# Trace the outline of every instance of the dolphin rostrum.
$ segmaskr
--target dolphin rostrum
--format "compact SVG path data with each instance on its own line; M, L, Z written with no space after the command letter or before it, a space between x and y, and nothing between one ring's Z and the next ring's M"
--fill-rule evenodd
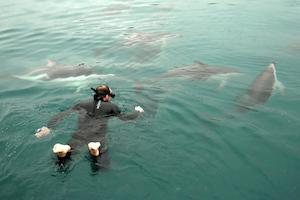
M59 64L56 62L48 59L48 63L46 67L44 67L34 70L27 74L25 75L29 76L33 76L35 75L39 77L39 79L44 80L50 80L54 79L61 78L75 77L84 75L87 76L95 73L94 69L84 63L82 63L75 65L67 65Z
M258 75L252 82L246 93L240 98L238 106L238 110L240 111L244 111L248 110L253 106L257 104L264 104L269 98L272 94L274 90L274 89L279 88L282 93L284 88L284 87L282 83L277 80L276 70L275 66L272 62L271 64L267 66L265 70Z

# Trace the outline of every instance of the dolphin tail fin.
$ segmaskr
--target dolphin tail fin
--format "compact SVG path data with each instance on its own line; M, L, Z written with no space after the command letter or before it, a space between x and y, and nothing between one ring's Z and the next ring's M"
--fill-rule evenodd
M193 62L199 65L205 66L206 64L198 60L196 60Z

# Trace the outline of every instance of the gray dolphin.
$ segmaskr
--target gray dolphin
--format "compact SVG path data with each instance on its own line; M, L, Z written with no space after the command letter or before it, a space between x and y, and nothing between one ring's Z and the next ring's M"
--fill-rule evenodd
M246 111L250 109L250 107L251 107L257 104L264 104L269 98L272 94L274 90L274 89L279 88L282 93L284 88L284 87L282 83L277 80L276 70L275 66L272 62L271 64L267 66L265 70L258 75L252 82L245 94L240 98L238 106L238 111Z
M44 80L50 80L54 79L61 78L75 77L85 75L85 76L90 75L95 73L94 69L91 67L83 63L75 65L67 65L59 64L56 62L48 59L48 63L46 67L43 67L32 71L25 75L30 76L34 76L32 75L40 76L39 79Z
M161 75L160 78L164 78L180 76L184 76L193 78L197 79L201 79L205 80L209 78L214 75L219 74L239 73L239 70L235 69L236 68L227 67L215 66L209 65L199 61L196 61L191 65L173 69Z
M194 63L190 65L185 66L172 69L148 81L146 81L147 84L152 83L150 84L155 83L167 78L178 77L183 77L202 80L206 80L210 79L220 81L219 88L218 86L219 89L225 86L225 85L230 77L239 75L241 74L239 70L235 68L230 67L220 66L209 65L199 61L194 61ZM140 92L143 88L143 84L145 84L145 82L137 81L136 84L136 91Z
M204 80L211 79L215 79L221 81L219 88L224 86L226 83L228 78L233 75L237 75L240 74L239 70L235 68L230 67L220 66L209 65L199 61L195 61L193 64L182 67L177 68L170 70L163 74L157 77L156 80L158 80L171 77L188 77L188 78Z
M177 37L180 35L178 34L163 32L135 32L125 37L124 40L123 44L124 46L143 45L149 45L155 43L161 42L164 45L167 39Z

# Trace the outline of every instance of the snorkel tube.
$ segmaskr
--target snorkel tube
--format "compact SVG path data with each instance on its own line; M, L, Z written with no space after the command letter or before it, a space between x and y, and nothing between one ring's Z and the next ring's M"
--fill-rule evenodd
M115 97L115 95L110 88L106 85L100 85L102 86L98 86L95 90L95 88L89 88L95 93L93 97L94 99L94 105L92 113L91 114L90 112L91 116L95 116L95 110L96 108L99 109L101 105L101 101L102 102L104 97L107 95L108 95L113 98Z

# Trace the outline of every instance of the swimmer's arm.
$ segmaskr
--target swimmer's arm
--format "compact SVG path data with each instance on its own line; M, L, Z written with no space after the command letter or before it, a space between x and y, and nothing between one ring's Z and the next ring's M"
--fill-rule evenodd
M47 126L50 130L51 129L58 123L62 120L67 117L72 113L78 111L79 111L79 107L80 106L76 105L75 106L59 113L52 117L47 124Z
M38 138L44 137L50 133L52 128L64 118L71 114L73 112L77 110L73 108L71 108L69 109L59 113L52 117L52 118L47 124L47 125L40 128L36 130L35 135Z
M145 111L139 106L137 106L136 108L135 106L135 111L127 113L124 113L120 111L118 107L117 108L117 114L118 112L117 116L118 118L124 121L131 120L133 120L137 118L140 114L141 113Z
M140 113L137 111L132 111L134 112L126 113L121 113L117 115L118 118L124 121L132 120L136 119L139 115Z
M71 108L68 109L57 114L50 119L46 126L44 126L36 130L35 135L38 138L44 137L44 136L48 135L53 127L63 119L68 116L73 112L80 111L84 111L85 107L86 107L87 103L82 102L77 104Z

